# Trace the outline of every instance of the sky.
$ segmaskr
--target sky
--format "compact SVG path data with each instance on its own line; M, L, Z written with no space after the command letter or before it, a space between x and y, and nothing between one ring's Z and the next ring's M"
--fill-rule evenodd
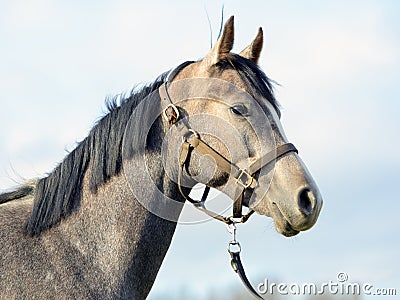
M400 244L398 235L400 203L397 188L400 182L399 132L400 128L400 88L398 72L400 68L400 3L396 1L287 1L84 1L53 1L49 0L13 1L0 1L0 192L11 188L25 179L42 176L53 169L88 133L93 125L105 112L104 99L129 90L137 84L151 82L160 74L187 60L202 58L210 48L210 31L206 11L210 17L214 43L219 30L222 4L226 16L235 15L235 51L239 52L255 37L258 27L263 26L265 41L259 64L267 75L279 83L275 92L283 108L282 122L288 137L296 146L319 186L324 199L324 206L317 224L310 230L292 238L285 238L276 233L271 219L257 216L239 229L238 236L243 248L242 256L251 281L258 283L266 278L297 283L335 280L338 272L346 272L351 282L367 282L379 288L397 288L400 294L398 263ZM226 245L230 237L223 226L215 222L193 225L179 225L173 241L149 297L154 300L166 295L191 295L192 299L209 299L211 294L219 295L233 287L241 289L239 280L230 268ZM373 295L364 299L380 299Z

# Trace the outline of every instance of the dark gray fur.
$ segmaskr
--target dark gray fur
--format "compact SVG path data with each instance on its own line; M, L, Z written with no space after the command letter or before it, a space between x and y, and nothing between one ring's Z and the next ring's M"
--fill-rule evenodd
M165 74L151 85L132 95L117 106L114 101L109 104L110 113L98 122L87 138L47 177L39 180L36 187L24 187L0 196L0 285L0 299L145 299L151 288L163 259L170 244L177 223L162 219L149 212L136 201L121 171L122 156L121 145L126 123L129 119L132 111L141 100L162 84ZM149 154L149 169L158 189L171 198L183 201L174 183L165 176L162 165L160 143L157 137L161 137L163 128L159 119L150 134L154 137L148 145L154 149ZM139 115L145 120L155 107L144 107ZM144 120L137 119L138 125Z

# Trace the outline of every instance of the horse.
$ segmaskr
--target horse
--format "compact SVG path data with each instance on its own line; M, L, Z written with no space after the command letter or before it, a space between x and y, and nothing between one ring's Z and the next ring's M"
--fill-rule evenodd
M187 200L192 201L208 216L232 225L233 217L247 219L253 212L273 218L276 230L287 238L312 227L317 221L323 202L317 186L293 145L289 144L280 122L280 107L273 94L273 83L257 65L263 45L263 32L260 27L254 40L239 54L231 52L234 40L234 20L233 15L225 24L219 39L203 59L182 64L171 72L165 72L153 82L133 91L123 100L108 101L108 113L96 123L86 138L77 145L52 172L41 178L30 180L11 191L0 195L0 299L146 299L171 242L183 205ZM192 199L188 192L198 183L217 189L232 198L234 215L229 218L206 208L204 199L197 201ZM250 211L245 216L241 209Z

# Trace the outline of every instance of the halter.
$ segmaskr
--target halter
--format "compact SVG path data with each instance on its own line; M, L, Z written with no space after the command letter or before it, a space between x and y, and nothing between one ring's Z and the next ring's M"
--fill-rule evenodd
M225 157L219 152L205 142L201 137L199 133L192 129L188 123L184 119L179 122L180 118L179 108L174 104L168 93L168 89L169 85L179 72L187 66L193 63L193 61L187 61L175 68L167 77L162 89L160 89L161 100L164 108L162 112L163 117L170 127L175 126L182 135L182 143L179 157L178 180L177 185L182 196L188 201L192 203L195 207L213 218L226 224L228 230L232 235L232 240L228 246L228 251L231 256L231 264L234 271L237 272L243 283L256 298L263 299L251 285L246 276L241 262L240 255L241 248L239 243L236 239L236 224L246 222L255 211L249 208L246 214L242 213L244 204L243 203L244 194L247 190L255 188L258 184L257 179L253 176L263 168L287 154L291 152L298 152L295 146L290 143L283 144L254 161L247 169L241 168L236 164ZM236 183L243 189L240 195L234 202L231 216L224 216L207 209L205 204L210 190L209 186L205 187L203 194L200 200L195 200L182 190L182 178L188 165L191 155L194 150L203 155L208 155L212 157L217 165L218 169L234 177Z

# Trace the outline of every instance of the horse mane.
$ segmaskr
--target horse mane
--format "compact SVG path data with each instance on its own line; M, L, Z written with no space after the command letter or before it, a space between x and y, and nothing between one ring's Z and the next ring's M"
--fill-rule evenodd
M35 181L31 181L24 184L11 191L10 191L0 194L0 205L11 201L21 199L29 195L32 195L34 191L36 183Z
M119 95L105 102L109 112L95 124L86 138L78 144L48 176L38 180L34 195L34 205L25 228L27 234L35 236L59 222L62 218L66 217L79 208L82 196L82 186L86 171L90 169L88 180L90 192L96 193L99 187L108 181L111 177L120 173L122 166L122 144L125 128L135 108L140 102L163 84L167 73L163 73L154 82L139 89L133 89L128 97L122 99L118 106Z

